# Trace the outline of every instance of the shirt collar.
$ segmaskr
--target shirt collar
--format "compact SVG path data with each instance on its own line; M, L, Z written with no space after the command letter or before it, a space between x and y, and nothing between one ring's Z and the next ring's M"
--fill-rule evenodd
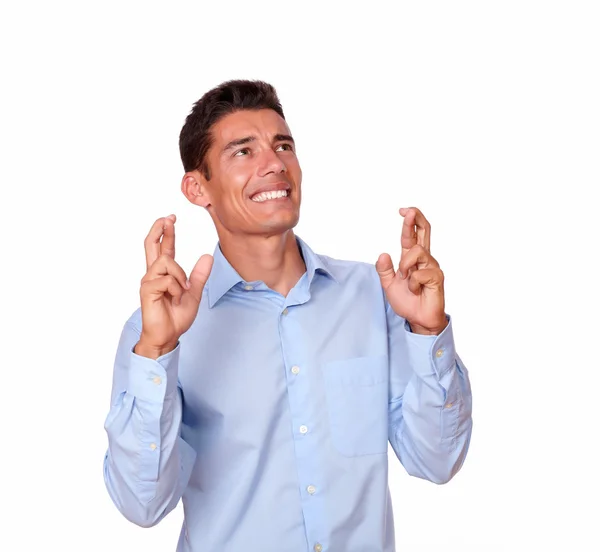
M331 269L322 257L314 253L312 249L300 238L296 235L296 239L299 246L306 265L306 274L307 272L309 287L316 272L324 273L337 283L339 283Z
M213 256L213 265L207 283L207 288L209 308L213 307L230 289L243 280L243 279L232 266L222 253L219 241L215 248ZM314 253L310 247L301 239L297 236L295 236L306 266L306 271L308 279L308 285L310 286L317 272L323 273L336 282L339 283L330 268L320 256Z

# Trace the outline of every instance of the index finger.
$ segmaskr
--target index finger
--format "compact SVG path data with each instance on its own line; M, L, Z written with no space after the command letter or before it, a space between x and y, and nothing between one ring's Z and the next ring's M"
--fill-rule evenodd
M160 254L165 254L174 259L175 255L175 230L174 225L176 220L175 215L171 215L168 217L166 217L163 235L160 248Z
M431 228L430 224L419 209L414 207L400 209L400 215L404 217L404 221L402 229L401 240L402 253L408 250L412 247L417 244L421 245L425 250L430 251L430 242Z
M169 218L171 221L172 242L171 247L174 258L174 231L173 224L175 219L175 215L171 215L168 217L161 217L155 221L144 241L146 264L147 265L146 269L147 271L161 254L161 237L163 237L163 244L164 242L164 235L166 230L166 226Z

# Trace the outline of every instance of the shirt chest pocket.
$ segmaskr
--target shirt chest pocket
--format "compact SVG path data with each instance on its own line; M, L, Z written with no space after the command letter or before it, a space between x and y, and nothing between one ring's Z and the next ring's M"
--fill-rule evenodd
M382 454L388 451L388 364L386 355L380 356L358 357L324 363L323 368L332 445L343 455L350 457L373 454Z

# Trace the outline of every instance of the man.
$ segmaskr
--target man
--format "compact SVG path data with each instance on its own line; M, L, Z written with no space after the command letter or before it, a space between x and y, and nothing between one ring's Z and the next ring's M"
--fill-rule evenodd
M454 350L451 317L444 312L443 273L430 252L430 225L418 208L403 208L402 257L397 271L387 253L380 256L375 266L317 255L292 231L299 219L302 175L293 140L274 88L261 81L229 81L206 93L190 112L180 134L180 150L185 172L180 188L189 201L207 210L215 224L219 239L213 255L202 255L188 277L175 260L175 215L157 219L145 240L147 271L140 284L141 306L125 324L116 355L111 408L105 423L109 444L103 471L110 497L126 518L145 528L156 524L183 499L184 519L177 551L358 552L395 551L393 518L387 478L388 440L407 473L441 484L450 480L463 464L471 434L471 395L467 371Z

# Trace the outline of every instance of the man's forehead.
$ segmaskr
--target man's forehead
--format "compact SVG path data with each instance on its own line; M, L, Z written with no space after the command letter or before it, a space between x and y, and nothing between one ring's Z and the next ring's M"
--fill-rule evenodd
M290 134L290 130L284 119L272 109L262 109L260 110L243 110L228 114L216 123L213 128L213 133L214 137L218 142L227 143L232 140L247 136L268 137L278 134Z

